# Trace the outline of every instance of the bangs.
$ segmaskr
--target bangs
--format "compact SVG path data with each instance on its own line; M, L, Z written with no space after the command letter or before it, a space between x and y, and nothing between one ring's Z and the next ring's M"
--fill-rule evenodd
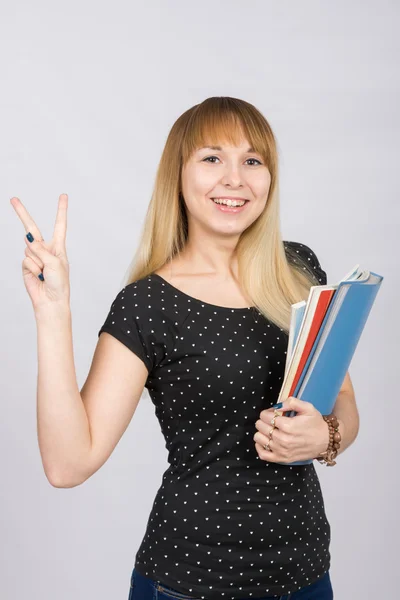
M194 152L200 148L207 146L213 146L225 144L239 146L243 139L247 139L252 152L256 152L262 156L268 166L271 162L270 131L268 125L251 105L246 106L242 101L238 105L233 98L217 98L210 98L197 106L190 116L182 142L182 160L185 164Z

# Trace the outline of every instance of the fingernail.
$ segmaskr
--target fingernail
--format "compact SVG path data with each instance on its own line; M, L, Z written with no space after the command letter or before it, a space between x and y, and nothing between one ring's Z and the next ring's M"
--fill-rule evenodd
M272 406L272 408L276 408L277 409L282 408L283 404L284 403L280 402Z
M42 273L41 272L38 276L38 278L42 281L44 281L44 277Z
M34 238L30 232L26 235L26 236L29 242L35 241L34 240Z

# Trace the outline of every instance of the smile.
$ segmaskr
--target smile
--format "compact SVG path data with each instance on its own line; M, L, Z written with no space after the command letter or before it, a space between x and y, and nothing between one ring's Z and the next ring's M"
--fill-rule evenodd
M242 206L246 201L246 199L232 198L212 198L213 201L219 204L224 204L230 206Z
M227 213L237 213L242 211L248 203L248 201L229 199L220 199L216 198L211 200L215 206L218 210Z

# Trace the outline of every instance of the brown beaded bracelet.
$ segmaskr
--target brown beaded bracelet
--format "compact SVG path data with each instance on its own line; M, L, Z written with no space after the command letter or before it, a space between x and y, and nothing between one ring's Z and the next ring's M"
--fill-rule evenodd
M339 430L339 423L337 417L333 414L328 415L323 415L323 419L327 422L329 430L329 442L328 447L326 451L321 453L316 459L322 464L326 464L328 466L332 466L336 465L336 461L334 460L337 456L338 451L340 447L341 437Z

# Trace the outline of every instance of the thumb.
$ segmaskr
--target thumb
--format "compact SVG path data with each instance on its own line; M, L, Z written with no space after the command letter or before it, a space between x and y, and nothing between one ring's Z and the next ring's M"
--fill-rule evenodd
M306 415L314 413L314 407L312 403L304 401L299 398L293 396L286 399L286 400L274 406L273 408L278 408L283 411L289 411L293 410L298 413Z

